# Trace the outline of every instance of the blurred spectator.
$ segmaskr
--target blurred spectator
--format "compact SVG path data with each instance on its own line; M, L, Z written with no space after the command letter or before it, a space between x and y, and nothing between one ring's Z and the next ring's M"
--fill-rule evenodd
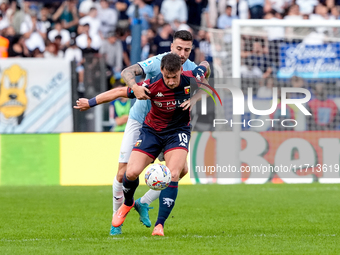
M39 58L44 58L43 52L39 50L41 49L38 48L34 49L34 50L30 52L30 56L28 57Z
M274 79L271 77L269 77L263 81L264 83L264 85L260 86L260 87L257 92L257 97L260 98L266 98L266 99L270 98L270 99L272 98L272 94L274 85Z
M147 34L147 31L145 31L142 33L141 40L141 49L142 47L141 56L141 61L143 61L147 59L148 57L149 59L150 49L150 45Z
M163 0L154 0L153 5L154 16L157 20L159 13L160 15L160 11ZM158 23L157 21L156 23Z
M149 29L149 23L153 23L154 21L154 17L153 10L151 6L146 4L143 0L134 0L132 5L130 5L127 11L127 15L128 15L130 19L130 23L132 24L132 22L135 17L135 10L137 5L138 7L138 11L139 19L141 19L142 30L146 30Z
M250 13L250 18L253 19L261 19L263 18L264 10L263 11L265 0L248 0L248 4Z
M186 2L188 10L188 18L187 23L194 26L201 26L201 20L203 9L204 8L207 6L207 0L186 0Z
M265 3L264 12L266 13L272 10L274 10L279 13L283 13L284 11L292 1L290 0L266 0Z
M255 65L254 64L251 58L246 58L244 64L242 65L241 66L240 70L241 74L241 78L252 79L261 79L263 75L263 74L260 68Z
M71 61L75 61L76 65L76 71L78 75L78 86L77 88L78 92L83 93L84 93L85 89L84 82L84 67L82 66L83 60L83 56L82 52L76 44L76 42L74 38L73 37L70 41L70 47L66 49L64 56L65 59L71 62Z
M56 43L52 43L52 42L48 44L45 50L44 55L45 58L62 58L64 54L63 51L59 50L58 45Z
M338 6L335 6L331 8L331 12L330 19L332 20L336 20L340 19L339 13L339 9Z
M98 3L96 3L96 0L85 0L81 2L79 6L79 15L81 18L88 15L91 9L92 8L96 8L98 7Z
M79 20L79 25L83 25L88 24L89 26L89 36L91 37L102 36L100 33L101 21L98 16L98 12L96 8L94 7L92 7L89 12L87 16L84 17Z
M85 24L83 25L79 25L78 28L78 34L79 34L76 38L76 43L79 48L83 50L84 49L88 47L88 38L90 37L89 32L89 24ZM101 45L101 39L99 35L95 35L91 37L91 48L96 49L94 50L99 50L99 49Z
M116 4L115 2L115 7L118 12L119 12L118 21L118 26L123 28L127 28L129 25L129 18L126 12L127 12L128 6L129 8L130 2L127 0L117 0Z
M283 18L286 19L301 20L302 19L302 15L300 14L300 10L299 5L295 4L291 5L288 9L288 12L286 16Z
M188 19L188 12L186 4L184 0L164 0L161 6L160 12L164 17L165 22L170 23L174 22L176 20L180 22L181 23L186 23Z
M110 103L109 110L109 121L114 124L111 130L111 131L118 132L124 132L128 118L128 116L131 106L131 102L132 101L127 98L118 98ZM119 85L120 88L124 85Z
M241 19L249 19L249 9L247 0L237 0L237 2L235 10L236 10L235 15L239 17Z
M29 51L26 46L24 37L21 35L15 35L12 39L9 47L8 54L9 57L29 57Z
M21 25L20 29L20 33L23 34L25 39L26 39L25 43L29 51L33 51L37 49L38 48L40 52L44 52L45 48L45 44L44 40L46 39L46 29L43 23L39 21L38 20L36 11L31 11L30 15L30 19L25 20Z
M0 10L0 32L9 26L9 23L7 19L6 18L5 16L4 18L4 12Z
M103 41L99 51L99 53L103 54L105 58L105 62L108 68L115 76L115 77L119 76L120 78L120 72L122 71L123 55L122 57L123 49L122 42L118 39L116 34L113 32L109 32L107 35L107 39Z
M83 56L84 58L88 55L92 55L96 53L98 53L98 49L93 48L92 39L89 35L87 38L87 40L86 47L82 49Z
M253 64L259 68L262 72L263 74L262 78L266 79L268 77L272 74L272 69L271 65L272 65L271 60L267 53L265 53L265 51L263 47L261 42L257 41L254 41L253 44L253 49L252 53L249 58L251 58Z
M156 36L153 41L152 50L153 54L157 55L160 54L171 51L170 50L170 47L173 40L173 38L171 34L173 32L171 27L170 24L166 23L162 26L161 32L156 35Z
M78 13L76 5L76 0L66 0L68 1L64 1L53 15L52 18L55 21L59 19L61 20L63 28L68 30L71 33L72 37L74 32L74 36L77 30L78 21L79 21Z
M39 20L44 24L46 31L50 31L48 30L52 29L52 27L53 21L50 16L49 9L47 7L43 6L40 11L40 18Z
M308 106L312 115L307 117L307 127L311 130L333 130L337 128L339 124L339 118L337 118L338 110L337 106L334 101L328 98L326 87L323 83L318 83L313 90L315 98L308 102Z
M319 2L318 0L296 0L296 4L299 5L300 12L303 14L310 14L312 13L314 8Z
M117 35L122 43L123 51L123 66L122 70L123 69L129 66L130 66L130 56L129 45L128 41L131 41L128 39L131 39L131 35L129 38L129 30L127 29L122 28L118 28L116 31Z
M14 28L17 34L19 34L21 29L21 24L24 22L30 22L31 18L30 17L30 5L31 3L27 1L24 1L23 4L23 9L20 8L19 5L16 5L16 9L12 16L12 25Z
M108 32L113 31L115 31L117 25L118 19L118 15L117 11L109 7L109 3L108 0L100 0L100 7L98 10L98 15L99 19L101 22L100 29L99 29L103 38L107 37Z
M61 47L63 48L68 45L71 37L70 36L70 32L67 30L62 28L62 24L60 20L57 20L55 24L54 29L49 32L48 34L48 38L51 42L55 42L55 39L57 35L60 35L61 37Z
M1 35L1 32L0 34L0 58L6 58L8 57L9 41L9 40Z
M272 63L277 69L279 66L279 62L280 58L279 54L280 52L280 48L279 48L285 37L285 28L283 27L266 27L265 29L267 32L269 55L271 57ZM265 15L264 19L269 20L278 20L277 16L277 12L274 10L272 10L266 14Z
M223 29L230 28L232 24L232 20L234 19L238 19L238 17L232 15L232 7L229 5L228 4L225 10L225 13L219 16L217 23L217 27L220 29Z

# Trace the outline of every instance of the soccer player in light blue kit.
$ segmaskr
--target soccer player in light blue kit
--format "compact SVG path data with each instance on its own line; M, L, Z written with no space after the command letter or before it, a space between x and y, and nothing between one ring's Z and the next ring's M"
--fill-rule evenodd
M146 74L146 79L156 76L160 73L160 66L162 57L169 53L165 53L150 58L144 61L126 68L122 72L122 76L128 85L134 92L137 99L130 111L128 121L125 129L120 151L118 171L113 183L113 215L123 203L124 198L122 184L124 174L126 171L129 158L133 148L140 134L139 130L142 126L145 118L151 108L151 103L147 94L149 91L146 87L138 86L134 77L138 75ZM182 30L175 33L173 42L171 45L171 52L180 56L184 71L193 70L198 66L195 63L188 60L192 47L193 38L190 32ZM151 227L151 222L148 215L149 205L160 196L160 191L150 190L143 196L135 201L135 208L140 216L140 221L147 227ZM98 104L105 103L114 100L116 94L115 89L103 93L89 100L82 98L77 101L77 106L73 107L82 110L86 110ZM111 226L110 235L117 235L122 233L121 228L123 226L115 227ZM179 177L181 178L188 172L187 165Z

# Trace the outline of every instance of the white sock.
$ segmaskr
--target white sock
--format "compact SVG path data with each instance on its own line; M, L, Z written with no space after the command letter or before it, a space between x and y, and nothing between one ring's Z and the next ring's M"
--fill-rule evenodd
M150 190L145 193L143 197L141 197L141 203L147 203L149 205L154 201L159 198L161 191L155 190L150 189Z
M123 184L119 182L118 181L116 176L115 178L112 186L113 188L113 214L116 212L123 203L124 199L124 196L122 186Z

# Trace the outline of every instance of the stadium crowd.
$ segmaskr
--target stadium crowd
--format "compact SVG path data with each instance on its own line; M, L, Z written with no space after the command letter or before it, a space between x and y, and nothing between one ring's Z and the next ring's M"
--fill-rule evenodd
M164 0L88 0L42 1L0 0L0 58L23 57L50 58L64 58L77 63L78 83L78 93L85 92L84 79L84 69L83 64L87 56L104 56L109 76L120 79L120 72L130 65L131 29L137 9L142 28L140 62L155 55L170 51L173 33L178 30L189 30L194 36L193 48L189 59L197 63L206 60L213 66L213 57L210 34L207 29L230 29L233 19L266 19L270 20L279 19L300 20L304 19L317 20L332 20L339 19L340 0ZM271 86L276 85L274 80L278 65L278 41L282 43L285 31L276 28L268 32L268 38L264 39L260 36L242 37L242 56L241 77L251 79L258 78L269 79L260 85L257 94L258 98L267 98L271 96ZM296 86L306 86L305 82L300 79ZM230 44L230 38L224 41ZM317 91L313 87L312 92Z
M117 73L130 64L129 57L129 48L131 40L130 25L133 21L137 5L143 31L141 39L142 51L140 58L141 61L153 55L169 51L173 32L179 29L189 29L195 32L194 50L190 59L196 62L211 58L209 39L209 35L198 28L215 28L224 29L230 27L233 19L263 19L318 19L339 19L339 10L340 0L207 0L102 0L35 1L9 0L0 0L0 57L43 57L47 58L60 57L81 62L82 56L91 53L100 53L106 55L106 63Z

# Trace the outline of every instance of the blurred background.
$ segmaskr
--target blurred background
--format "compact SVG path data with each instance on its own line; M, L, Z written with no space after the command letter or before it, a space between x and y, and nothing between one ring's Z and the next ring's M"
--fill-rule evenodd
M339 116L340 102L340 59L339 0L132 0L79 0L61 1L57 0L21 1L0 0L0 134L56 134L60 138L49 137L40 141L42 147L50 148L49 142L62 146L67 143L71 146L78 142L86 145L91 138L83 134L70 138L69 133L82 132L123 131L129 110L134 103L122 99L81 112L72 109L74 102L80 97L91 98L101 92L120 86L125 86L120 73L124 68L155 55L170 51L173 33L178 30L189 30L194 36L193 48L189 59L197 64L204 60L208 61L212 68L212 76L215 82L222 83L227 77L241 78L241 87L246 97L248 86L253 88L254 104L259 109L268 109L272 99L272 87L286 87L307 88L313 96L306 106L314 116L309 118L301 115L299 109L288 107L289 118L299 120L299 125L292 129L266 125L255 130L249 127L242 127L242 131L256 131L271 145L266 160L275 165L274 156L281 143L297 135L296 130L307 140L312 138L318 164L323 162L322 151L318 138L339 138L340 120ZM223 109L215 109L212 100L208 101L208 115L195 119L195 130L199 132L215 131L211 124L215 117L231 119L232 102L228 91L222 91ZM60 152L58 158L40 166L42 172L51 165L56 169L63 169L63 164L72 170L75 155L67 149ZM233 52L232 20L265 20L263 24L256 27L240 26L238 32L239 52ZM1 137L2 156L21 149L25 138L7 135ZM289 27L288 22L299 22L305 20L316 22L328 21L333 26ZM10 169L26 153L11 155L0 169ZM254 116L247 109L243 119L265 118L276 119L281 117L275 114L265 117ZM116 151L120 144L121 134L114 134L113 143ZM102 159L112 158L112 149L100 144L96 148L111 152ZM277 20L284 20L282 24L274 27L265 25ZM34 138L27 138L27 148L38 141ZM233 63L233 53L240 57L240 64ZM65 152L69 160L60 161L60 155ZM208 157L206 164L214 164L214 156ZM11 176L2 183L16 183ZM216 142L214 137L209 133L207 141ZM238 75L232 72L237 64ZM107 179L96 184L110 183ZM51 178L42 183L50 184ZM301 95L289 95L294 99ZM82 158L85 167L89 163ZM65 181L67 185L75 181ZM335 154L336 162L340 162ZM225 130L233 131L231 127ZM104 144L108 138L103 138Z

